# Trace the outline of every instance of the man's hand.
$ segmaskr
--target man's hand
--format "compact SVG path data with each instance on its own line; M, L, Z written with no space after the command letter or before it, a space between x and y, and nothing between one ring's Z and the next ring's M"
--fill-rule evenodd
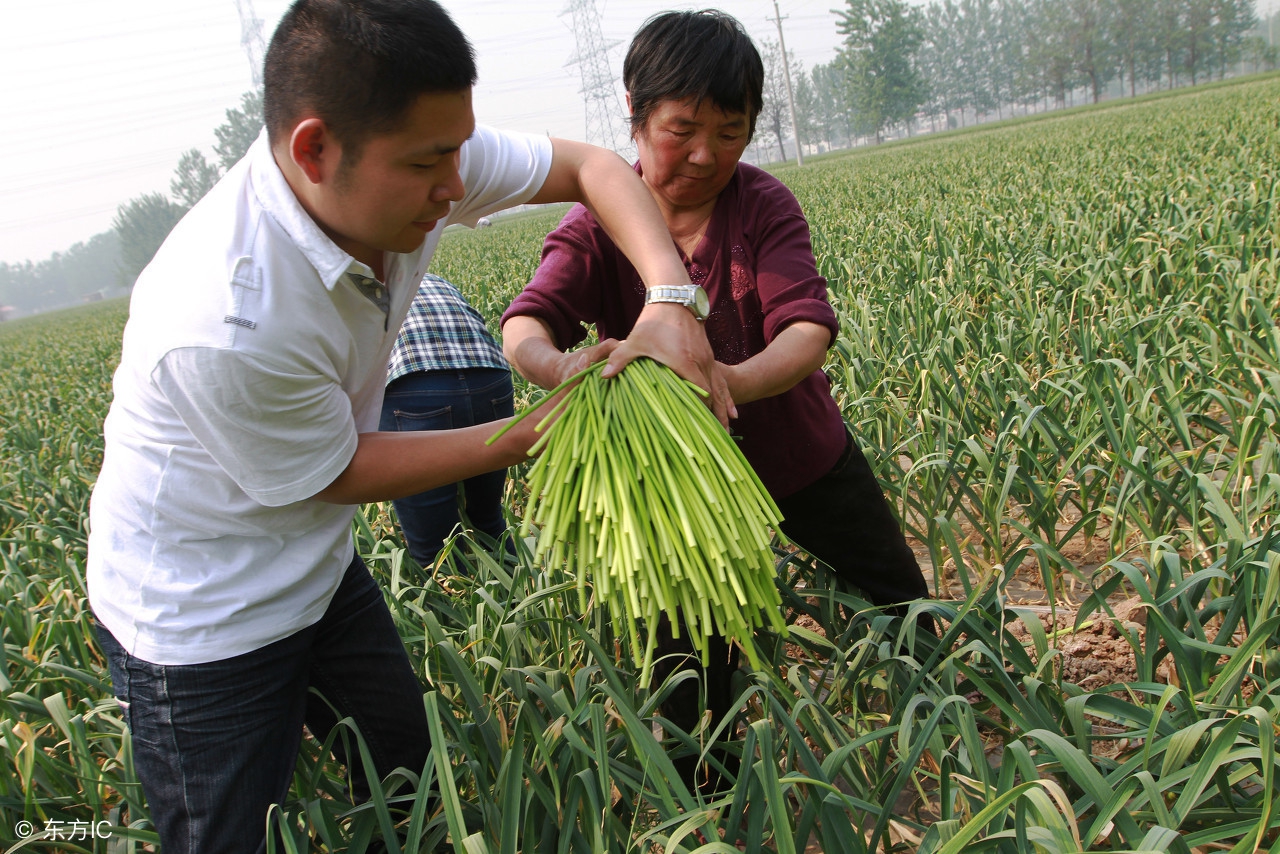
M730 419L737 417L737 411L729 392L728 385L717 365L704 328L687 308L678 304L656 303L643 308L629 337L613 349L602 375L606 378L617 375L634 359L647 356L668 366L678 374L709 393L708 405L726 430Z

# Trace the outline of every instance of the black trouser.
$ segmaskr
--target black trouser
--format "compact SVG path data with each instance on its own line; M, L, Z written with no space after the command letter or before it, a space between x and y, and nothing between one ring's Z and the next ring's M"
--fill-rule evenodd
M830 567L840 580L861 590L872 603L883 606L929 597L928 586L898 522L866 459L850 434L844 454L828 473L807 487L776 502L783 515L782 532L799 547Z

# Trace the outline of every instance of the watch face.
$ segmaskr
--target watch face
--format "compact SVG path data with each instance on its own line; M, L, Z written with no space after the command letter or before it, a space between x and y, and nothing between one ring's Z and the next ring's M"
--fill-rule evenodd
M696 316L705 319L710 313L709 298L705 290L701 287L695 287L693 308Z

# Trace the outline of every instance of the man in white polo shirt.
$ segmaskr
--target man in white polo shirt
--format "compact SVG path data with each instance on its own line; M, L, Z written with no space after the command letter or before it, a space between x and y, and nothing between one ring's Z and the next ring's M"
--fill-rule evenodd
M382 597L352 546L354 504L405 496L521 461L535 436L522 425L491 447L484 444L495 425L428 433L377 433L387 356L444 227L525 202L584 201L614 236L651 286L689 282L655 204L634 172L613 154L585 145L476 127L470 105L475 68L470 45L433 0L300 0L283 16L264 66L266 132L241 162L181 221L136 284L105 432L106 453L91 505L88 586L116 692L132 729L135 763L165 853L262 850L268 806L287 792L304 722L321 739L341 716L354 718L382 776L401 764L420 771L429 747L421 691ZM634 335L612 352L610 374L638 355L653 355L715 392L721 421L730 406L700 326L683 307L651 305ZM357 790L367 785L352 767Z

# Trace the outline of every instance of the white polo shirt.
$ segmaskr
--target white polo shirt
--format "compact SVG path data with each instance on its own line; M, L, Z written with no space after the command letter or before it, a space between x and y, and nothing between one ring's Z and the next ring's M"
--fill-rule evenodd
M480 126L461 149L461 176L467 192L413 254L384 256L389 314L360 292L349 273L371 276L371 271L336 246L304 212L274 161L264 133L244 158L179 223L135 284L105 434L105 457L91 500L87 580L91 605L98 618L130 654L157 664L192 664L220 660L263 647L319 620L353 556L351 525L355 509L311 499L343 471L355 452L358 433L377 429L389 353L445 225L459 221L472 226L484 215L527 201L542 186L551 166L551 145L546 137L503 133Z

